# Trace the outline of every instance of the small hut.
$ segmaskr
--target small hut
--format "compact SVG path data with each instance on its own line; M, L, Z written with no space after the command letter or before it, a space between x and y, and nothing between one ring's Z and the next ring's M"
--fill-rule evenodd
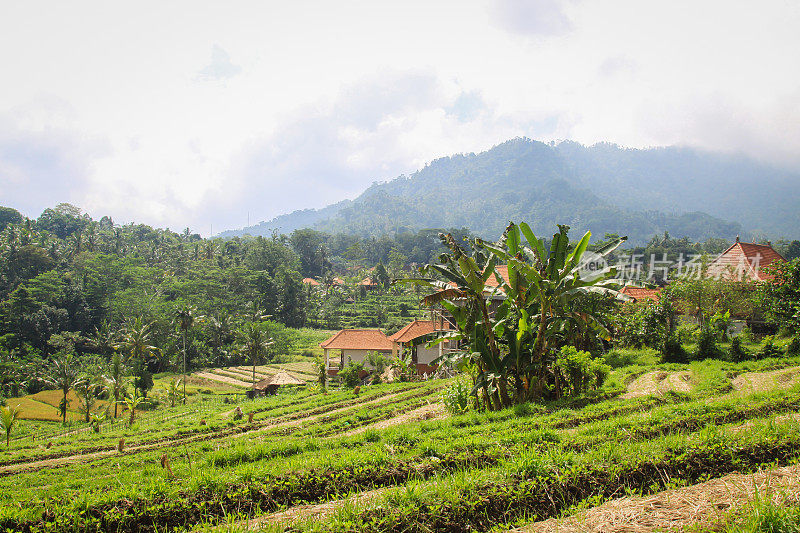
M285 385L301 385L305 383L285 372L281 371L258 382L253 387L253 395L257 396L274 395L280 386Z

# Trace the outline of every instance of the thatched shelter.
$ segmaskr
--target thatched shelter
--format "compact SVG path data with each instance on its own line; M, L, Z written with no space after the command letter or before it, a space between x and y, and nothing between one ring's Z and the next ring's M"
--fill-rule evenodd
M258 382L253 387L253 395L270 395L275 394L280 386L285 385L303 385L305 382L296 378L285 372L281 371Z

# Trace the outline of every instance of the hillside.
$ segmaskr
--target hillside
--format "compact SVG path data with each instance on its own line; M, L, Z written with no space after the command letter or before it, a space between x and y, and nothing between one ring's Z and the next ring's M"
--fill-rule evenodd
M716 154L685 148L628 149L606 143L588 147L570 141L550 145L527 139L514 139L479 154L461 154L438 159L408 177L402 176L385 183L374 184L353 201L343 201L320 210L301 210L243 230L224 232L223 237L245 234L269 235L275 229L285 234L302 227L361 235L373 235L437 227L467 227L484 237L495 238L510 220L527 220L536 231L546 234L552 231L555 223L567 223L580 231L591 229L597 236L609 232L628 234L633 242L642 242L663 231L697 240L713 237L729 238L738 233L776 238L800 238L800 176L738 156Z

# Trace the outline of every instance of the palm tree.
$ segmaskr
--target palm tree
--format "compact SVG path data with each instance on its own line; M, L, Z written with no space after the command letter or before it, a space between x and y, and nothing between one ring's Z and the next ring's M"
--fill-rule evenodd
M188 305L184 305L175 312L175 321L182 334L183 342L183 404L186 405L186 338L188 329L192 326L196 318L200 318L194 316L196 309L192 306Z
M255 375L255 368L262 356L274 343L271 337L267 337L266 333L255 324L251 323L246 324L240 334L243 342L241 350L252 363L253 368L252 373L252 382L254 386L256 382Z
M180 386L182 380L180 378L170 381L167 390L167 398L170 403L170 407L174 407L180 395Z
M128 395L119 403L124 403L130 412L129 425L133 425L136 410L140 404L144 401L144 397L139 395L138 390L134 389L133 395Z
M98 396L105 391L105 386L98 382L97 378L88 376L78 380L75 386L75 390L81 401L81 407L84 412L86 424L90 422L91 410L97 402Z
M68 353L59 357L55 357L52 361L49 370L50 375L45 380L46 383L62 391L63 396L59 406L62 417L62 424L66 422L66 416L68 404L67 397L69 391L77 385L79 381L78 370L74 362L72 353Z
M151 328L153 323L145 323L142 317L138 317L126 327L122 336L122 341L118 346L124 348L128 353L130 358L136 358L145 360L153 354L158 351L158 348L149 344L152 334Z
M20 411L18 407L5 406L0 408L0 428L5 432L7 448L10 446L10 437L11 431L20 413Z
M111 363L108 374L104 376L105 381L114 399L114 418L118 417L118 404L121 398L125 395L126 391L127 378L125 375L125 367L122 362L120 354L115 352L112 356Z

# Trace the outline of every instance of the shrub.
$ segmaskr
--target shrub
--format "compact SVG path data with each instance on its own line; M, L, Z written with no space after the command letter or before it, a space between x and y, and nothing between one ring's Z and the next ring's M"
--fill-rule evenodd
M717 346L718 334L719 332L709 327L700 329L698 343L697 353L695 358L699 360L714 358L719 358L719 351Z
M758 353L758 357L762 359L764 358L779 357L783 355L781 351L774 343L774 336L766 336L763 341L763 345L761 349Z
M791 340L787 347L787 355L800 355L800 335L794 335Z
M470 380L464 377L459 377L443 390L442 395L442 400L445 406L446 410L452 414L461 414L469 410L470 404L470 398L472 387Z
M364 362L356 363L350 360L349 360L347 365L342 369L340 370L338 375L340 376L344 385L349 388L354 388L361 382L360 374L364 369Z
M593 358L590 353L578 350L572 346L563 346L558 354L553 368L557 379L557 395L561 396L569 394L575 395L601 387L610 372L610 366L606 364L602 357Z
M686 344L691 343L695 341L697 337L699 327L695 324L683 323L676 328L675 335L678 342L682 344Z
M732 339L728 351L728 360L732 362L740 362L748 360L752 358L752 355L744 349L741 345L741 338L738 336Z
M679 339L674 336L671 336L666 339L662 348L662 360L666 363L688 363L690 358L688 353L683 347Z

